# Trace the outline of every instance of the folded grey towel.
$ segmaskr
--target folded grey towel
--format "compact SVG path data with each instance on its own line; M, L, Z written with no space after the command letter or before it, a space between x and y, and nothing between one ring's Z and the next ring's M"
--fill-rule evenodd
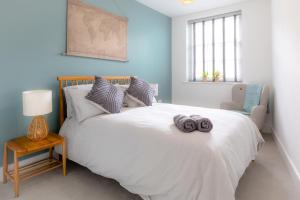
M197 128L197 126L194 120L187 116L183 115L176 115L173 119L176 127L183 132L188 133L195 131Z
M196 122L197 128L199 131L204 132L209 132L213 129L213 125L211 121L210 120L210 119L202 117L203 116L197 115L191 115L190 118Z

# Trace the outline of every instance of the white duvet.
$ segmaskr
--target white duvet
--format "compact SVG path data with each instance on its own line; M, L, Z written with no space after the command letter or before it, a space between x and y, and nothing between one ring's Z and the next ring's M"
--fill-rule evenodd
M240 178L251 161L255 159L258 147L263 141L261 135L253 122L249 118L238 113L222 110L167 104L156 104L153 106L127 109L118 114L101 115L87 120L79 124L74 120L70 119L66 121L60 131L61 135L65 136L67 143L68 158L88 168L94 173L117 180L123 187L133 193L139 194L143 199L160 200L234 200L236 187ZM210 118L214 126L212 133L202 133L197 131L188 134L180 132L174 125L173 117L178 114L198 114Z

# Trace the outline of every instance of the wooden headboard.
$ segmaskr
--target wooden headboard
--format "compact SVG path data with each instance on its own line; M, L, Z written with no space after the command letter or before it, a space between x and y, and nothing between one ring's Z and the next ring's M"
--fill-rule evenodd
M93 84L95 80L95 76L60 76L56 78L59 82L59 120L60 126L62 126L64 122L66 117L65 100L64 94L63 92L63 88L69 86L79 85L86 84ZM114 84L122 84L122 85L131 83L130 82L130 76L105 76L101 78L103 78Z

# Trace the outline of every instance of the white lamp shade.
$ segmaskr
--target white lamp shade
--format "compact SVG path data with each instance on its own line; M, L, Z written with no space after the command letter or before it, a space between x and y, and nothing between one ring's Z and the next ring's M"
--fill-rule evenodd
M22 93L23 101L23 115L26 116L35 116L44 115L52 112L52 91L50 90L33 90L31 91L25 91Z

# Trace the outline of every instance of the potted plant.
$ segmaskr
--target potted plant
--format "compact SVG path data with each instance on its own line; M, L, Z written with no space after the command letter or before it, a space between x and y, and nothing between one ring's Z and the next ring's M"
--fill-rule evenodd
M207 72L203 72L202 77L202 81L208 81L209 73Z
M215 82L220 81L221 75L222 74L218 71L214 71L213 74L213 81Z

